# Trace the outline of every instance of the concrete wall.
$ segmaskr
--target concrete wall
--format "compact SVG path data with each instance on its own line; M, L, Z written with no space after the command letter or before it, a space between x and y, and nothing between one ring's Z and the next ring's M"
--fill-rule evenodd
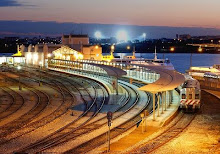
M82 54L84 55L84 59L89 60L102 60L102 48L98 46L90 46L86 47L83 47L83 49Z
M75 45L79 44L84 45L89 45L89 37L86 35L63 35L62 38L62 45Z

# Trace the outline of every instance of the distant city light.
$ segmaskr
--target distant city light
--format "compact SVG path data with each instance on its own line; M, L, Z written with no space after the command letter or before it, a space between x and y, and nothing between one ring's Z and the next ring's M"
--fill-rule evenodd
M144 40L146 40L146 33L141 34L143 35Z
M114 50L115 48L113 44L111 47L111 50Z
M100 39L102 36L100 31L96 31L95 34L96 39Z
M200 46L198 49L198 52L202 52L203 50Z
M125 41L125 43L128 39L127 32L123 30L122 31L118 31L117 33L117 37L118 41Z
M170 50L171 51L173 52L175 49L174 47L171 47Z

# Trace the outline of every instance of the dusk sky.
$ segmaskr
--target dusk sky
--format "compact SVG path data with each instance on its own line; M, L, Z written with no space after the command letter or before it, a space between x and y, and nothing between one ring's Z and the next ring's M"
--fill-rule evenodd
M46 21L66 22L89 23L116 24L136 25L149 26L164 26L187 27L203 27L216 28L220 29L220 0L150 0L0 0L0 20L23 20Z

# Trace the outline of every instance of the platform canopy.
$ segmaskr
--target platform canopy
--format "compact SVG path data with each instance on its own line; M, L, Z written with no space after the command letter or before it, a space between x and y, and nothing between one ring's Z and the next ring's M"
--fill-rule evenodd
M99 64L91 63L85 63L87 64L102 68L103 69L106 71L109 76L117 77L118 78L124 75L127 75L127 72L119 68L114 67L112 66Z
M184 83L185 79L184 75L174 70L168 70L163 67L157 66L150 66L140 65L138 66L144 67L156 72L156 73L160 74L160 78L155 82L147 85L140 88L139 89L139 90L146 91L153 93L156 93L171 90L175 89L177 87L183 83Z

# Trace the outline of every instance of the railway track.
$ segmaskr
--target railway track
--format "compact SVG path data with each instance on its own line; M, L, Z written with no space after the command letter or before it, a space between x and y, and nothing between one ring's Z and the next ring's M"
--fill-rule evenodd
M59 142L55 141L53 140L55 139L51 139L54 141L52 142L53 144L54 145L50 144L47 146L41 149L41 151L51 147L54 146L55 146L62 143L74 138L75 137L79 135L77 135L76 134L80 134L79 133L71 132L70 134L66 134L66 138L62 140L60 139L63 139L59 137L57 140L59 140ZM74 130L80 132L80 130L82 135L82 131L83 129L81 129L81 130L79 129ZM26 149L22 149L24 150L20 152L25 152L23 151L27 152L27 147ZM30 148L29 146L29 149L33 149L33 144ZM59 136L57 132L55 133L57 137L58 136ZM84 127L82 128L88 127L88 125L87 125ZM88 131L88 129L84 129L84 130L85 132L85 130ZM92 125L94 125L94 123L89 124ZM66 132L66 129L64 129L64 132ZM102 107L99 108L99 109L100 110ZM95 113L98 114L99 110L98 112ZM45 142L43 143L45 146ZM71 134L75 134L76 135L73 135ZM38 145L40 144L38 143L37 143ZM103 102L102 105L103 107ZM55 138L57 138L56 136ZM43 140L45 141L45 139ZM32 150L31 152L33 152ZM100 119L99 120L100 122Z
M0 106L0 114L8 110L13 103L14 103L14 99L13 95L12 95L0 87L0 103L1 101Z
M19 135L11 137L4 138L4 141L2 137L1 141L3 142L0 142L1 144L9 142L11 140L21 136L25 134L29 133L34 130L40 127L45 125L46 124L59 117L67 111L72 104L73 103L64 103L67 101L65 100L69 94L72 98L73 96L73 94L67 90L68 88L63 84L60 81L59 85L60 84L59 86L58 83L54 81L54 83L60 91L60 92L63 96L63 103L60 105L56 111L46 117L43 118L37 121L30 123L26 125L25 130L23 127L22 131L20 131ZM48 82L47 84L49 84Z
M100 125L102 124L100 124L100 119L99 122L99 124L92 123L91 125L97 128L94 129L96 129L103 125L105 124ZM74 152L75 154L76 150L75 152L76 149L75 148L71 150L66 153L70 153ZM139 114L137 118L138 119L137 122L140 121ZM89 145L90 148L95 148L93 146ZM136 122L134 122L132 126L136 125ZM89 126L87 127L91 129L91 126L87 125ZM83 134L83 132L79 132L81 133L77 133L79 134ZM104 141L105 143L105 138L106 138L104 134ZM135 102L133 106L131 106L131 109L134 105L135 107ZM94 143L95 142L96 143L93 139L92 142ZM143 85L139 84L137 85L141 86ZM151 108L150 110L152 110L152 108L153 107L148 107ZM114 118L119 117L119 115L117 116ZM77 138L73 138L76 140L77 140ZM106 116L104 119L106 120ZM84 129L87 130L87 128ZM100 143L102 144L101 141Z
M195 118L196 114L194 113L190 114L182 114L181 118L174 124L168 129L158 136L144 144L130 151L126 152L127 153L141 153L139 154L146 153L150 153L167 143L171 140L175 138L177 136L187 128L193 120Z
M112 129L111 130L111 134L110 139L113 139L117 137L123 133L127 131L131 128L135 126L141 119L139 115L144 109L148 110L150 112L152 111L152 107L150 103L151 100L149 94L148 96L149 100L148 101L143 109L139 111L137 115L132 118L128 121L127 121ZM106 133L104 133L84 143L69 150L65 151L65 153L84 153L92 150L106 143ZM123 116L118 114L115 115L114 113L113 123L118 117ZM132 108L136 106L132 106L131 108L124 113L122 114L124 114L130 110Z
M42 92L35 89L36 90L33 90L29 88L26 89L28 89L37 95L38 99L38 100L35 106L28 112L23 115L17 119L16 119L11 122L4 125L0 127L0 137L1 139L6 136L10 134L11 133L15 132L16 130L20 129L27 124L37 116L47 107L49 103L49 99L48 95ZM22 99L24 100L23 96Z
M22 95L10 88L6 87L1 87L2 90L9 95L12 99L11 103L9 104L8 105L5 109L6 110L1 111L0 114L0 120L1 120L8 117L17 111L23 106L25 101Z
M94 101L93 102L89 107L86 112L85 112L80 116L73 122L67 125L61 129L57 131L49 136L21 150L21 152L25 151L26 152L37 152L42 151L53 146L55 146L61 142L67 140L71 134L75 133L75 132L98 114L105 102L105 94L103 94L103 97L95 97ZM89 113L88 112L92 110L92 108L94 108L94 112L91 113L91 116L85 116Z
M44 151L46 149L56 146L56 145L61 144L67 141L73 137L72 135L71 137L67 135L68 138L63 138L63 140L61 136L61 138L57 138L58 141L59 139L59 143L56 141L55 142L53 138L52 140L54 141L48 145L48 144L41 149L40 147L40 151ZM95 115L93 114L95 110L96 112L98 107L101 111L102 106L101 108L101 106L97 106L97 104L95 104L95 107L94 105L91 109L90 107L90 112L93 110L92 116L94 115L95 118ZM65 87L66 90L66 92L68 88L71 92L71 89L66 85L64 83L62 79L62 83L63 82L61 85L60 82L56 83L56 84L60 86L59 87L63 86L61 87ZM84 118L89 115L88 114L87 112L85 115L85 117L82 117L80 118ZM89 122L92 118L89 120L88 120L85 124ZM98 115L99 110L97 113ZM59 136L58 134L55 135ZM103 91L101 90L100 90L98 91ZM86 107L87 109L89 108L87 107ZM91 113L89 113L90 114L91 116ZM67 82L66 80L65 82ZM54 82L53 84L55 84ZM96 89L98 89L97 87ZM72 129L71 127L70 129ZM104 94L103 95L104 97Z

